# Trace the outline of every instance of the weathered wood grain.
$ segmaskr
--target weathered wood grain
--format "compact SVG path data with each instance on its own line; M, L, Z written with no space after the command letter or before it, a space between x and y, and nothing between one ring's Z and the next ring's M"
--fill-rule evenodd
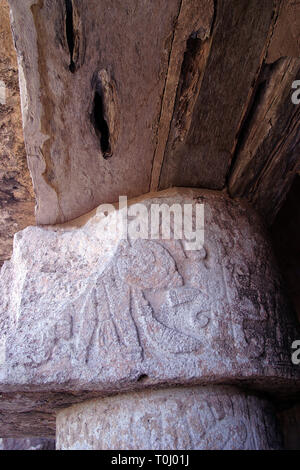
M120 195L134 196L147 192L149 188L153 157L156 145L156 135L169 60L174 25L178 16L181 0L164 1L116 0L74 0L67 2L63 0L48 1L44 0L9 0L13 15L13 28L22 73L25 78L22 89L24 111L25 142L37 199L36 219L39 224L56 223L70 220L91 210L100 203L117 201Z
M267 63L272 63L282 57L300 57L300 3L296 0L281 0L278 16L276 22L268 50L266 60Z
M249 91L260 68L270 28L272 23L273 1L245 0L240 1L230 0L219 0L216 4L216 17L212 35L212 42L206 67L200 91L195 90L191 99L196 95L197 99L192 107L193 111L191 119L182 118L182 102L185 98L182 92L182 86L178 88L177 99L160 179L160 190L170 186L196 186L217 189L222 189L225 185L225 181L231 160L240 121L247 103ZM195 62L201 58L201 44L199 44L200 54L195 53ZM187 69L187 74L191 68L191 64Z
M237 150L235 163L229 181L229 191L232 196L246 197L265 216L267 223L272 223L288 192L296 173L300 168L300 106L292 103L291 98L293 81L300 78L300 59L282 58L273 64L264 66L257 84L256 93L242 132Z
M214 4L213 0L183 0L177 22L175 27L171 50L168 70L163 99L157 138L157 144L154 157L152 170L150 190L155 192L158 188L161 169L173 115L177 89L179 86L182 89L181 94L182 99L181 110L187 120L191 119L193 107L199 92L210 48L211 42L210 31L214 16ZM196 36L196 41L192 41L200 44L194 53L190 54L186 52L187 42L192 35ZM182 75L181 68L185 70L184 77Z

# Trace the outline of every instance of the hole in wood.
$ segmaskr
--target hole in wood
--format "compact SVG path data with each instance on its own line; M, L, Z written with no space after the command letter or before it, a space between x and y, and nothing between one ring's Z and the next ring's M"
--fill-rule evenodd
M109 127L106 120L105 115L104 100L101 83L98 83L95 92L93 107L92 118L92 122L96 133L99 139L102 155L106 159L112 156L110 141L110 136Z
M66 34L69 51L70 57L70 61L69 70L73 73L75 73L76 68L75 63L73 59L75 43L74 33L73 12L73 5L72 0L65 0L66 12Z

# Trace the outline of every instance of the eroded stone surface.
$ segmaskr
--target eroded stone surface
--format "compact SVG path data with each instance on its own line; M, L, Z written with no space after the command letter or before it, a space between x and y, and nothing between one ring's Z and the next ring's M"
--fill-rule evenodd
M6 0L0 0L0 266L9 259L12 253L13 237L15 233L29 225L34 225L34 198L32 184L27 165L22 128L20 103L17 59L11 33L9 17L9 8Z
M70 408L59 413L57 419L57 448L73 450L143 449L158 450L194 449L198 450L277 449L281 448L281 439L272 407L264 400L242 393L237 390L224 387L195 387L191 388L169 389L159 391L147 391L87 402Z
M220 194L207 191L176 190L169 193L159 193L143 201L147 208L152 204L189 204L204 203L205 217L205 244L199 251L185 250L185 240L121 240L119 233L112 237L113 214L106 217L98 211L80 227L66 226L52 228L30 227L16 235L12 260L4 265L1 274L1 343L0 392L13 394L26 391L33 393L32 410L37 409L41 400L45 402L43 410L50 406L53 392L65 392L65 406L70 405L68 392L76 392L78 402L86 391L102 394L160 384L242 382L256 388L293 393L299 388L299 368L291 364L290 347L298 335L282 293L281 282L274 265L272 253L259 219L251 209ZM131 213L139 207L133 204L130 208ZM38 399L35 406L34 393Z

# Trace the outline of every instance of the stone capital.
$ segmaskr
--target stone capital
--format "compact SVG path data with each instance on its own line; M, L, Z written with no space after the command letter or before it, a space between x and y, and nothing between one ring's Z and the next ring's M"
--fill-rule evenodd
M298 334L283 293L281 283L261 221L248 206L211 191L175 190L154 194L129 203L130 214L142 203L146 208L139 222L148 219L149 239L134 239L111 229L119 210L106 215L99 210L94 212L85 220L79 219L72 224L56 227L29 227L15 236L13 259L4 265L1 275L1 347L0 390L4 398L9 394L13 403L19 392L30 393L30 411L36 412L42 399L48 411L93 397L155 386L229 383L261 390L295 393L299 388L299 372L291 362L290 346ZM195 211L197 203L204 206L204 245L196 250L186 250L186 238L174 239L176 219L171 217L170 239L159 237L151 240L150 215L153 204L184 209L188 205ZM16 409L22 411L22 400L16 400Z

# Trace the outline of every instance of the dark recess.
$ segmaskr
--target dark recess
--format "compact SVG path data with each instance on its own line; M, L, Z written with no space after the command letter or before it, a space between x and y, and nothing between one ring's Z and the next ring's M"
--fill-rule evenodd
M105 118L104 108L103 95L101 87L101 84L98 84L95 91L92 116L92 123L94 127L96 133L99 139L101 151L104 159L106 159L112 156L110 142L110 137L109 128L107 122Z
M70 61L69 70L73 73L75 73L76 67L73 59L74 49L74 34L73 13L73 7L72 0L65 0L66 12L66 33L68 45L70 56Z
M142 376L141 374L137 380L137 382L143 382L147 380L149 378L148 375L144 374L142 374Z
M300 288L299 284L300 274L300 247L299 243L300 235L300 210L299 206L300 192L300 175L296 175L294 181L283 205L278 213L274 223L271 228L271 235L275 252L283 277L289 298L290 298L300 321Z

